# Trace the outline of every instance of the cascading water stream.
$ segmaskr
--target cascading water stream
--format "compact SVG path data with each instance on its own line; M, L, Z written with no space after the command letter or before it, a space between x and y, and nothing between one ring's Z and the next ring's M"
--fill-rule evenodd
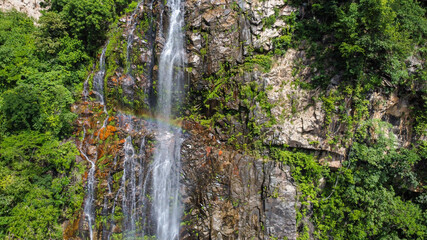
M125 239L131 238L135 235L136 227L135 221L136 201L136 191L135 166L135 152L134 148L132 144L132 137L128 136L125 141L124 148L125 154L123 175L122 178L123 191L122 200L122 208L124 216L124 220L123 225L125 229L124 235Z
M89 162L90 166L88 173L86 191L86 196L84 204L84 215L88 223L90 238L92 240L93 238L93 231L95 216L94 204L95 196L95 179L96 163L97 156L95 156L95 160L91 160L83 150L83 142L85 141L86 133L86 129L87 128L83 127L83 136L81 144L79 149L82 154L87 162ZM94 74L93 81L93 91L95 94L97 99L103 106L103 110L106 115L106 119L104 120L102 128L105 128L108 122L108 114L105 102L104 88L105 66L105 56L108 44L108 41L107 44L104 48L100 57L99 64L99 71ZM90 74L84 83L83 98L87 102L89 93L88 88L88 82Z
M156 133L156 144L152 163L149 162L149 154L145 155L145 137L137 148L134 143L139 142L138 134L141 129L141 125L136 117L123 114L119 114L114 118L118 120L120 129L128 133L124 143L123 173L119 182L119 191L112 197L112 186L109 179L107 183L108 197L104 197L103 215L111 214L110 221L104 224L103 228L108 229L103 238L109 239L113 237L115 227L120 226L123 239L142 239L154 237L160 240L175 240L179 238L180 217L182 213L179 192L180 168L181 130L168 124L169 120L174 117L173 111L180 105L184 75L183 70L185 63L184 39L183 28L184 24L181 0L170 0L167 5L170 10L169 15L169 28L166 34L166 41L160 56L157 92L157 103L156 111L157 119L152 128L145 126ZM87 180L87 191L84 206L84 215L88 225L91 240L95 237L95 186L96 156L91 159L83 152L83 146L79 147L85 159L90 163ZM93 81L93 91L96 95L96 101L103 105L107 117L101 129L105 128L108 122L108 115L104 90L106 46L99 59L99 71L94 74ZM127 58L126 74L133 83L132 62L132 45L135 38L134 33L138 23L137 18L144 1L140 1L135 10L128 19L129 32L128 30L126 54ZM122 213L122 222L115 222L115 213L121 209ZM85 84L84 99L88 99L87 80ZM154 52L154 35L152 39ZM85 135L87 129L83 128ZM116 158L114 164L118 164ZM147 145L152 147L148 141ZM135 150L139 147L139 151Z
M107 47L109 43L108 41L106 45L103 49L99 62L99 68L100 68L98 72L96 72L93 78L93 90L96 95L97 99L103 106L103 110L106 115L106 117L103 123L102 129L103 129L107 126L109 116L108 113L105 100L104 87L105 67L105 56L107 48Z
M137 26L136 16L137 16L138 11L142 11L143 9L143 5L144 1L139 1L139 4L138 2L137 6L130 17L127 22L128 25L131 25L127 40L126 57L127 64L128 64L127 68L126 73L127 74L131 76L132 68L131 54L132 46L134 39L134 32Z
M162 240L171 240L178 239L181 211L181 207L179 195L180 158L181 136L180 130L172 127L172 126L159 119L157 133L157 143L152 170L152 197L153 195L152 208L156 224L156 238ZM160 57L159 69L158 90L157 113L160 119L170 120L172 116L172 108L177 106L180 101L180 95L182 91L183 73L183 69L185 62L184 39L182 30L183 28L183 13L181 10L181 0L169 0L168 5L171 11L169 22L169 28L166 43Z
M83 94L83 99L85 102L88 101L89 91L88 92L89 85L88 87L89 83L90 74L85 81L83 85L83 89L82 96Z
M90 163L91 167L88 173L87 182L87 193L86 198L84 204L84 215L88 223L90 238L90 240L94 239L93 238L93 234L94 214L94 210L93 206L94 198L94 194L95 172L95 162L91 160L90 159L82 150L83 141L84 141L86 133L86 129L84 127L83 129L83 139L81 143L80 149L79 149L82 154L86 160Z
M137 194L137 164L135 150L133 146L131 135L128 135L125 141L124 148L125 155L123 165L123 172L121 188L122 194L122 209L124 217L123 222L123 235L124 239L134 239L138 234L137 223L139 219L137 217L137 201L138 203ZM132 50L132 46L134 39L134 32L137 26L136 16L137 17L139 11L142 11L143 5L143 1L140 1L134 11L128 19L127 23L130 28L127 39L126 56L127 68L125 73L129 76L133 84L132 63L131 54ZM123 120L129 134L133 129L132 116L122 115L117 116Z
M83 127L83 136L80 148L80 151L84 157L90 164L90 168L88 173L87 182L87 189L86 198L84 204L84 215L87 220L89 229L90 239L93 240L93 230L95 215L94 209L95 191L95 174L96 166L95 162L97 158L96 155L95 160L91 160L83 151L83 142L86 136L86 129L87 128ZM108 121L108 114L105 103L104 92L105 63L105 55L108 44L105 46L100 57L100 71L96 72L93 78L93 91L96 95L97 99L103 106L104 112L107 116L103 124L104 129ZM88 78L84 84L84 100L87 101L88 95Z
M107 42L107 46L105 46L100 57L99 64L99 68L100 68L98 72L96 72L93 78L93 90L96 95L97 99L101 104L105 106L104 91L104 87L105 67L105 55L108 44Z
M142 175L141 172L141 163L137 160L140 158L134 148L131 133L138 131L138 127L134 122L135 117L123 114L119 114L118 116L120 127L130 134L125 139L124 147L123 174L121 180L121 187L119 191L121 193L122 203L121 207L123 212L123 221L122 223L123 239L136 239L141 232L141 228L139 227L140 219L138 212L141 207L140 200L141 184L139 183Z

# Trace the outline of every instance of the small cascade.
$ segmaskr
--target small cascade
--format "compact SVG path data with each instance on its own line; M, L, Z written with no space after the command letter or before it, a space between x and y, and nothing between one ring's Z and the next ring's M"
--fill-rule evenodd
M103 110L106 115L106 117L103 123L102 130L103 128L104 130L108 123L108 119L109 117L106 105L104 89L105 68L105 57L106 51L109 43L108 41L106 45L103 49L99 62L99 71L95 73L94 77L93 78L93 91L96 95L97 101L99 101L103 106Z
M87 128L83 127L83 136L80 148L80 151L84 157L87 162L89 162L90 166L87 177L86 196L84 203L84 215L87 221L89 230L90 238L92 240L95 220L95 211L94 207L95 193L95 179L96 163L97 156L95 156L94 160L91 160L83 150L83 142L85 141L86 133L86 129ZM95 94L97 99L103 106L103 110L106 115L106 119L104 120L102 128L105 128L108 122L108 114L105 102L104 88L105 66L105 55L108 43L104 48L100 57L99 64L100 69L95 74L93 78L93 91ZM88 100L88 84L89 76L84 84L83 97L85 102ZM105 205L107 200L104 199Z
M128 133L123 148L124 153L123 166L123 172L121 180L121 187L119 191L121 196L122 204L121 206L123 214L122 230L124 239L134 239L141 235L142 230L141 227L142 216L140 213L142 207L141 194L141 186L142 176L141 159L140 154L137 154L133 144L132 132L137 132L139 128L138 124L134 123L134 117L129 115L119 114L118 117L120 127Z
M93 78L93 90L96 95L98 101L105 107L105 100L104 87L105 67L105 54L107 49L108 43L107 44L104 48L100 57L99 64L99 71L95 73L94 77Z
M181 206L179 196L180 162L181 132L163 121L159 120L157 132L157 143L152 169L152 195L153 197L152 206L156 223L156 238L162 240L173 240L179 238L179 231L181 211ZM184 39L182 30L184 26L180 0L172 0L167 3L171 11L169 21L169 26L166 43L160 57L159 69L157 113L162 119L170 120L172 116L172 109L178 107L182 90L182 83L184 78L183 69L185 62Z
M132 137L128 136L124 145L125 158L124 159L124 167L122 181L123 188L122 189L123 193L122 198L122 208L124 217L123 224L124 235L125 239L129 239L136 234L136 202L137 204L136 193L137 189L136 182L136 178L135 169L136 165L135 160L135 152L134 148L132 144Z
M89 227L90 237L91 240L93 239L93 235L94 215L94 210L93 205L94 199L94 195L95 171L95 163L88 158L86 157L87 161L89 161L91 165L91 167L88 174L87 185L87 197L85 201L84 213L87 219Z
M90 164L90 168L87 176L86 197L84 203L84 215L88 225L89 230L90 238L92 240L94 235L95 211L94 203L95 199L95 181L96 161L98 156L95 156L92 161L83 150L83 143L85 142L86 134L86 128L84 125L83 130L83 136L79 150L84 157L86 161ZM105 128L108 122L108 114L105 102L104 88L105 66L105 56L108 43L104 48L100 57L99 64L100 69L95 74L93 78L93 92L95 93L97 101L99 101L103 106L103 110L106 115L106 119L104 120L102 128ZM84 101L88 101L88 97L89 93L88 88L89 88L88 83L90 74L84 83L83 98ZM107 199L104 199L104 203L106 204Z
M82 155L84 156L85 160L89 162L91 167L90 168L88 173L86 191L86 197L84 203L84 215L86 220L88 224L90 239L91 240L93 239L93 228L95 215L94 206L93 208L94 201L94 197L95 191L94 187L95 183L95 168L96 170L95 162L90 159L85 153L82 149L83 149L83 142L86 136L86 130L87 129L83 128L83 139L81 143L80 149L79 149Z
M136 21L137 14L138 12L143 10L143 2L145 1L139 1L139 2L137 6L130 17L129 16L127 23L129 27L130 24L130 31L128 34L127 42L126 55L127 68L126 73L127 74L131 76L132 68L132 60L131 58L132 46L134 39L134 32L137 26L138 22L139 21Z
M83 85L83 90L82 94L83 98L83 101L87 102L88 100L89 92L88 88L89 90L89 82L90 74L85 81Z

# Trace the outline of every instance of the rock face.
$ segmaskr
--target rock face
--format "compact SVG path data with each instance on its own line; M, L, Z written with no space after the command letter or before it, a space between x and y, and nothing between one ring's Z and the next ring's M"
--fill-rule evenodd
M0 2L0 9L5 10L15 9L21 12L25 13L29 16L34 17L32 18L38 19L41 15L40 11L43 9L40 7L40 3L44 1L42 0L3 0L1 1Z
M326 93L318 89L309 90L301 87L301 83L310 83L311 79L311 64L314 60L307 57L304 43L297 49L290 48L278 55L275 51L284 47L278 44L287 33L290 27L287 21L297 9L286 4L282 1L269 0L265 1L239 1L235 4L224 1L186 1L188 52L189 80L195 93L193 105L202 106L208 104L207 115L213 115L218 112L225 116L216 123L217 134L222 135L220 141L230 141L230 136L244 135L249 133L248 123L259 126L261 134L252 137L251 141L261 140L265 145L286 146L310 151L322 158L328 156L329 161L342 161L346 156L346 150L352 140L345 138L347 127L334 113L339 110L337 105L327 110L323 102L324 97L332 96L340 80L340 75L334 76L331 80ZM366 106L371 118L390 122L401 146L408 146L412 140L410 112L407 99L401 99L395 94L386 98L383 93L375 92L370 97ZM266 93L266 99L260 102L260 96L250 99L243 95L242 86L256 86L256 91ZM352 97L348 96L341 100L347 110L346 115L351 116L356 112L352 107ZM266 71L262 71L263 59L271 58L271 65ZM238 138L237 142L242 145L249 142ZM204 91L209 99L200 98ZM229 76L225 76L224 71L233 72ZM266 110L265 104L270 105ZM333 139L345 139L336 141ZM249 104L244 102L249 100Z
M296 239L296 214L295 210L296 188L291 181L289 168L278 163L255 158L227 149L223 146L216 144L214 140L206 138L206 136L215 136L211 133L193 131L195 132L188 135L182 146L183 184L183 200L185 207L183 221L185 225L182 230L182 239L270 239L270 237Z
M156 106L150 100L153 94L150 90L157 78L157 61L164 44L165 19L168 15L168 9L159 2L151 6L149 0L131 16L121 20L106 52L106 62L105 95L107 112L96 100L94 93L86 88L84 92L83 100L72 108L79 116L76 125L76 143L82 155L77 159L84 164L86 156L96 163L95 179L96 183L94 207L96 222L100 222L93 229L93 239L107 239L119 236L142 236L142 229L146 237L152 235L149 189L147 179L150 173L149 167L155 150L156 122L150 121L150 111ZM182 127L185 131L181 152L182 175L181 184L181 192L184 213L182 217L180 239L270 239L270 237L296 239L296 188L292 181L288 167L274 161L257 158L236 150L224 143L218 133L191 121L184 121ZM187 49L198 53L188 57L188 61L194 60L194 72L189 73L189 80L192 84L203 83L203 70L216 71L222 66L214 64L229 60L237 64L243 61L243 47L239 49L239 34L250 35L247 21L234 10L227 8L223 11L226 2L202 2L203 13L186 9L188 23L206 30L211 34L222 34L207 46L206 35L188 33L194 45L188 45ZM80 211L74 215L76 220L66 223L64 239L88 239L90 234L88 221ZM129 231L130 219L121 212L125 209L134 211L136 221L141 228ZM248 27L241 31L233 26L236 20ZM223 15L227 17L223 24L230 24L222 27L216 23ZM229 38L227 31L232 27L236 38ZM132 144L132 160L129 156L130 146L125 144ZM187 2L195 7L199 7L197 2ZM137 201L129 202L132 194ZM130 60L131 71L126 70ZM201 52L205 52L207 56L201 56ZM126 60L122 56L129 56Z
M181 191L183 211L180 239L296 239L298 234L296 221L297 191L288 167L272 159L268 151L258 151L262 158L251 152L245 147L258 145L296 148L311 152L328 162L331 168L340 168L346 155L345 144L331 141L335 136L340 140L345 133L345 125L329 114L321 100L324 96L316 89L304 89L300 83L311 81L310 60L306 55L303 45L297 49L285 49L276 55L281 38L289 27L286 19L292 18L296 9L279 0L229 2L222 0L187 0L185 4L185 30L187 58L186 72L188 96L184 109L175 109L175 112L183 112L183 122L179 124L184 131L181 152ZM152 117L156 105L155 86L158 74L158 60L164 45L169 9L160 1L143 1L135 12L121 19L108 44L106 54L105 95L107 112L97 103L91 89L85 89L84 100L72 108L80 116L76 123L76 143L82 154L77 161L84 162L84 154L96 162L96 199L94 203L97 224L94 230L94 240L133 235L150 237L154 232L151 220L149 189L144 191L150 171L148 167L152 161L157 131ZM381 93L373 93L368 100L370 117L390 122L403 147L411 141L409 107L406 100L394 95L385 98ZM64 239L87 239L90 230L81 212L75 214L75 220L67 224ZM138 216L138 228L127 232L127 222L135 221L121 212L123 208L128 208ZM337 74L328 87L328 94L332 94L341 79ZM191 118L195 115L202 120L213 119L209 127L203 127ZM125 168L129 165L129 149L133 149L131 166L124 177ZM341 100L353 115L349 97ZM135 186L131 196L139 201L128 202L132 182Z

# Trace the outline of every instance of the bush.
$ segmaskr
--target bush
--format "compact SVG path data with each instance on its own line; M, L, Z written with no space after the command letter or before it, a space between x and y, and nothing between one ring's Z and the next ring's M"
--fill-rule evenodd
M78 152L73 142L61 143L48 134L43 134L32 131L27 131L20 134L4 138L0 145L0 237L12 236L21 239L62 239L62 231L60 223L66 209L70 207L75 207L72 196L78 194L70 184L69 177L71 167L75 167L73 163Z

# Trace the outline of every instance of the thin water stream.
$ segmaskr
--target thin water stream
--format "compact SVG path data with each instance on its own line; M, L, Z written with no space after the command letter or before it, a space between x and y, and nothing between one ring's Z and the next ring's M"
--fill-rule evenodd
M95 188L94 190L95 178L95 162L88 157L82 149L83 142L86 136L86 130L84 126L83 131L83 137L80 148L80 151L84 157L86 161L90 162L90 168L88 173L86 191L86 196L84 204L84 216L88 223L89 232L90 236L90 240L94 239L93 238L93 234L94 217L94 208L93 204L94 200L94 196Z

